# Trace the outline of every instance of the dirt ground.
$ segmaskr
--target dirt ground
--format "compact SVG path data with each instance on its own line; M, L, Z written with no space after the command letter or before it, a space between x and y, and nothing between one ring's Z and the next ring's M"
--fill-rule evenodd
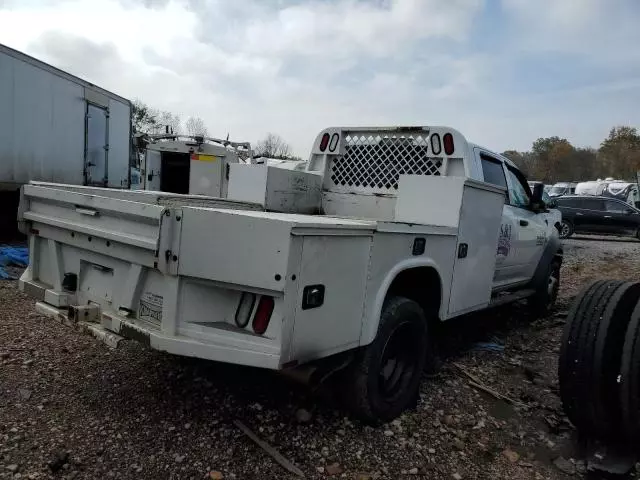
M562 413L555 371L564 316L573 296L590 281L601 278L640 279L640 242L592 237L566 241L561 296L556 315L533 322L522 306L512 306L458 321L443 328L441 346L443 365L437 375L424 379L417 408L388 425L373 429L350 419L340 407L323 396L315 395L269 372L180 358L148 350L127 340L115 351L94 339L34 313L33 300L19 293L16 281L0 282L0 478L27 479L279 479L294 478L240 431L233 423L238 418L302 470L307 478L343 478L364 480L369 478L482 479L561 479L582 475L585 467L576 447L575 434ZM501 400L486 390L505 396Z

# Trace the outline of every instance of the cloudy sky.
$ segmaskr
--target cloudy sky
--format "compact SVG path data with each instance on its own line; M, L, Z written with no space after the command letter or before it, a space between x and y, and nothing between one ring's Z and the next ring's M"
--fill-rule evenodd
M613 124L640 124L640 0L0 0L0 41L126 97L186 116L200 116L205 120L210 134L255 142L267 132L277 132L293 145L295 152L305 157L316 132L329 125L444 124L459 128L469 139L500 151L513 148L525 151L538 136L563 135L576 145L597 146Z

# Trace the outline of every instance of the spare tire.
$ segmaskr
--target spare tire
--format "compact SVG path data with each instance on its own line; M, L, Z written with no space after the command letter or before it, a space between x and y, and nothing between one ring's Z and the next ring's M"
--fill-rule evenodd
M622 354L619 381L621 414L625 437L632 442L640 441L640 301L636 306L631 316L631 320L627 329Z
M578 429L586 433L595 433L592 420L594 407L591 382L594 363L598 328L602 317L612 298L624 282L606 280L596 282L587 287L576 299L568 316L562 341L558 371L562 404L569 419Z
M603 438L618 436L624 428L624 422L621 414L620 395L620 377L622 356L626 335L634 309L640 297L640 283L628 282L618 287L609 299L598 326L594 352L594 360L591 371L592 401L591 423L594 432Z

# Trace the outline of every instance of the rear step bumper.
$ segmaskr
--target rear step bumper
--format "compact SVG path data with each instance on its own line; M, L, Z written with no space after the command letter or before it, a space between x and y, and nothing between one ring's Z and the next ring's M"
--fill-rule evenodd
M100 323L82 320L83 315L69 315L69 308L59 308L46 303L45 299L46 287L34 281L20 280L20 289L37 300L36 311L41 314L55 319L61 323L89 333L111 347L116 348L121 340L126 339L135 340L153 349L179 355L206 359L210 360L271 369L280 369L280 356L263 352L215 343L178 335L172 336L166 334L154 327L141 324L117 315L102 313L89 315L90 319L100 319Z

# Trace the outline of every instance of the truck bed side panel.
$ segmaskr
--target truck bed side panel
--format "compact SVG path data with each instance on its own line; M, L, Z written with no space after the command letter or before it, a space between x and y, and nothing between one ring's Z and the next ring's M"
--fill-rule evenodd
M368 271L371 242L371 236L305 236L298 278L298 285L293 342L293 358L301 362L322 357L357 346L359 342L366 280ZM318 308L307 308L303 307L305 289L315 287L324 288L324 302Z
M180 245L179 274L233 284L250 286L273 291L283 291L287 272L288 258L291 239L291 223L253 216L238 215L231 211L184 208L184 214Z
M504 197L491 191L478 188L471 188L467 186L464 190L464 195L460 212L460 226L458 234L458 246L466 245L466 251L463 257L456 255L451 290L448 315L453 315L488 305L490 299L496 260L496 247L498 240L501 218L496 212L500 212L504 203ZM477 208L480 204L485 208Z
M376 335L379 318L383 303L389 287L398 274L407 269L424 267L433 268L438 272L442 285L442 292L440 311L441 318L445 315L449 301L449 287L453 272L453 264L456 246L456 233L434 235L424 234L417 231L416 234L378 233L374 236L369 277L367 281L364 318L360 341L360 345L368 345ZM412 255L413 244L416 238L425 238L425 253L421 255ZM425 290L425 296L430 293Z

